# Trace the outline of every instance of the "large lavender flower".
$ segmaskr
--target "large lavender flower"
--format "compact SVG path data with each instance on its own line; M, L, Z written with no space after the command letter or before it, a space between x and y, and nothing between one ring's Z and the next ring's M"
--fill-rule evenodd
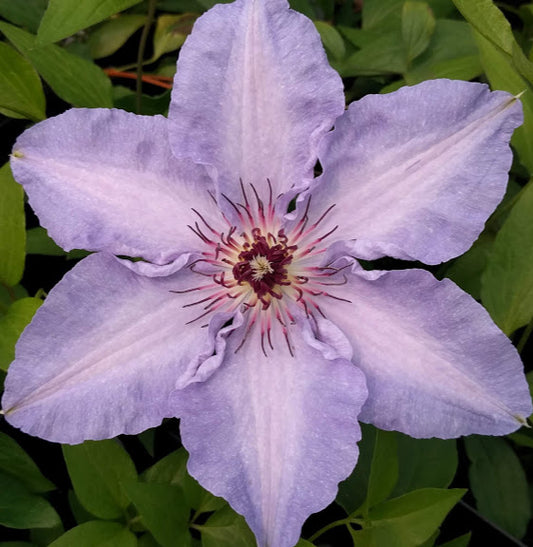
M504 92L490 92L485 85L445 80L431 81L387 95L365 97L344 111L341 79L328 65L316 31L308 19L288 9L285 0L240 0L230 5L216 6L198 20L180 55L169 118L136 116L119 110L72 110L26 130L15 145L11 166L43 224L62 247L98 251L77 264L52 291L21 338L6 381L3 407L9 422L31 434L65 444L137 433L171 416L180 416L183 442L190 453L189 470L208 490L227 499L247 520L261 546L277 547L294 545L305 517L334 500L338 482L348 475L357 461L358 419L415 436L448 438L470 433L505 434L519 427L532 409L518 354L481 306L448 280L438 281L425 270L364 271L356 260L389 256L437 264L467 250L504 193L511 154L507 141L521 120L520 103ZM324 173L313 183L313 169L319 158ZM132 262L117 255L144 259Z

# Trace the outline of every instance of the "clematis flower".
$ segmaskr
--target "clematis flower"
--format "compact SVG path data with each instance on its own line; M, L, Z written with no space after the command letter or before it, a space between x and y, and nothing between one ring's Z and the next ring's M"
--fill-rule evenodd
M357 260L387 256L437 265L467 250L504 194L511 157L508 141L522 118L519 101L504 92L490 92L486 85L448 80L429 81L385 95L369 95L344 110L341 79L329 66L312 21L289 9L285 0L238 0L232 4L216 6L198 20L180 55L168 118L137 116L120 110L74 109L29 128L16 142L11 163L15 178L23 185L43 226L63 249L83 248L95 252L78 263L56 286L21 337L6 380L3 406L7 421L30 434L66 444L138 433L168 417L179 416L183 443L190 453L189 471L206 488L225 499L246 518L260 546L287 547L296 543L305 518L334 500L338 483L350 473L357 461L358 420L418 437L450 438L471 433L501 435L517 429L531 412L531 402L518 353L479 304L448 280L438 281L426 270L365 271ZM317 159L324 172L313 181Z

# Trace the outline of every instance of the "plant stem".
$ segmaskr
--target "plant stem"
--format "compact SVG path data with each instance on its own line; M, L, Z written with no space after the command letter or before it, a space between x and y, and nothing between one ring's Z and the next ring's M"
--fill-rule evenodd
M136 92L136 110L137 114L141 114L142 98L143 63L144 54L147 40L150 29L153 22L155 13L157 0L149 0L147 17L143 28L140 40L137 59L137 69Z
M336 527L338 526L347 525L347 527L350 523L350 521L349 517L347 518L335 521L327 525L316 532L308 539L308 541L313 542L319 537L331 529Z

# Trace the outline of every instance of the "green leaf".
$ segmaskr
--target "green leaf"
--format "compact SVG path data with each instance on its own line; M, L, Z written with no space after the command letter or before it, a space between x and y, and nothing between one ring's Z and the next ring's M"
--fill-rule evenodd
M188 529L189 514L190 510L180 489L170 484L131 482L124 485L127 494L137 509L144 524L158 542L164 547L186 546L190 545L191 539Z
M339 492L336 500L349 514L354 512L364 504L365 511L388 497L393 489L398 478L398 462L396 437L397 433L393 432L382 431L362 423L362 440L359 444L360 453L357 466L349 477L339 485Z
M456 259L446 271L446 276L477 300L481 299L481 277L487 263L494 240L494 234L483 232L473 245L467 252Z
M482 280L481 294L483 303L496 323L508 335L529 322L533 316L533 255L530 251L533 247L533 183L530 182L522 191L510 213L495 239Z
M0 202L0 257L0 282L12 287L19 282L23 274L25 257L25 238L24 193L22 187L13 178L9 164L6 164L0 168L0 194L2 198Z
M311 19L316 19L317 15L316 11L313 6L314 3L309 0L289 0L290 7L294 10L299 12L305 15Z
M110 440L96 442L90 441L75 446L63 445L63 453L68 470L76 495L83 506L95 516L105 519L119 518L129 503L129 498L123 490L123 484L137 479L137 475L133 462L127 453L117 441Z
M75 2L62 0L49 0L48 7L42 19L37 35L38 45L50 44L74 34L80 30L84 29L140 2L140 0L79 0Z
M87 522L73 528L51 543L49 547L118 547L136 547L137 543L136 537L125 527L121 523L100 521L95 521Z
M229 506L225 506L224 508L214 513L207 521L205 525L195 527L201 531L202 547L249 547L256 544L255 538L245 521L243 517L234 512Z
M507 438L512 441L516 444L530 448L533 448L533 434L527 432L521 433L519 432L508 435Z
M78 499L74 491L69 489L68 494L68 499L70 508L77 524L81 524L85 522L92 521L94 520L94 516L89 512L85 509Z
M0 41L0 110L12 112L17 117L27 118L37 122L45 118L45 98L40 79L33 67L29 62L6 43Z
M93 31L90 35L88 41L91 56L96 59L108 56L114 53L139 29L144 25L146 19L146 15L134 14L124 14L105 22Z
M16 285L12 287L10 287L0 284L0 318L7 313L9 308L13 302L20 298L24 298L28 296L26 289L20 285Z
M221 498L215 496L200 486L196 480L190 476L187 472L186 466L188 455L184 448L180 449L166 456L156 463L150 468L144 472L142 478L148 482L167 484L178 486L182 489L188 506L194 509L199 513L215 511L225 506L226 502Z
M0 0L0 15L7 20L16 25L27 28L31 32L37 32L41 20L49 0L26 0L22 1L6 0Z
M359 456L356 467L348 478L339 484L339 490L336 500L345 510L349 515L361 507L365 500L367 495L368 485L377 430L372 426L365 424L361 424L362 435L362 439L358 444L359 452Z
M533 83L533 63L527 58L515 39L511 26L503 14L491 0L477 0L473 2L470 0L453 0L456 6L465 18L479 34L501 54L508 58L511 65L516 69L518 73L525 77L529 82Z
M492 0L453 0L454 4L468 22L480 33L491 42L510 55L512 55L514 39L511 27L509 23L503 14L496 6Z
M381 36L381 34L374 31L369 31L363 30L359 28L355 28L338 25L336 28L343 37L349 42L357 48L362 48L370 44Z
M0 524L12 528L20 529L35 528L51 528L57 526L60 522L59 516L50 504L42 497L30 492L23 483L10 475L0 473Z
M369 514L370 526L360 531L353 532L354 541L358 547L379 547L383 546L392 547L411 547L419 545L428 539L438 528L448 513L464 494L466 490L426 489L421 489L382 503L372 509Z
M395 497L411 491L426 488L447 488L454 478L458 463L456 440L426 439L416 439L397 433L399 468L399 477L393 492Z
M45 478L31 458L18 444L18 443L6 434L0 431L0 471L16 478L31 492L36 493L41 493L56 489L54 484Z
M365 76L381 75L395 73L403 74L407 69L406 57L403 48L398 46L402 40L400 27L393 31L389 32L378 37L336 65L342 77Z
M398 478L398 457L396 432L388 431L384 431L377 429L376 434L373 454L367 493L366 506L370 508L386 499L392 491Z
M518 458L510 446L503 439L491 437L472 436L465 438L465 446L468 457L472 463L469 470L470 485L476 501L477 507L480 513L516 537L523 538L531 515L531 509L526 476Z
M313 21L320 35L326 52L334 59L339 60L345 56L346 50L343 39L338 30L334 26L322 21Z
M30 530L30 540L36 545L40 547L49 545L63 534L65 530L61 521L57 521L59 522L53 527L41 528L34 528Z
M59 97L77 107L112 107L111 82L101 69L92 62L69 53L61 47L52 44L38 47L36 43L36 37L12 25L0 21L0 29L12 43L33 65L38 72Z
M49 237L47 231L41 227L37 227L27 230L26 235L26 250L27 254L32 254L52 256L63 256L67 253L55 243L52 238Z
M440 545L439 547L468 547L471 537L471 532L469 532L445 543Z
M431 37L435 29L435 19L431 10L427 3L407 0L404 4L402 11L402 35L408 64L426 50L430 42Z
M19 337L24 329L31 320L36 311L42 303L42 299L29 297L17 300L10 306L6 314L0 317L0 370L7 371L10 364L15 358L15 345Z
M440 19L436 21L435 29L428 48L417 58L413 62L405 76L406 81L411 85L419 83L425 80L444 77L448 78L469 80L482 74L483 70L479 56L479 52L470 27L466 22L462 21Z
M510 57L496 47L482 35L476 32L475 37L480 52L483 68L493 89L500 89L518 95L526 91L521 97L524 114L524 124L515 130L511 142L518 152L521 162L526 166L530 173L533 173L533 92L526 81L513 67Z
M489 258L496 234L505 221L522 188L522 187L512 179L508 183L506 194L488 221L485 229L467 252L445 266L444 274L477 300L481 300L481 279Z
M140 114L145 115L152 115L161 114L166 115L169 109L171 90L167 90L156 96L150 95L142 94L142 105ZM136 93L127 88L120 86L114 86L114 91L115 97L114 102L116 108L120 108L127 111L137 113Z
M394 25L400 21L401 15L401 11L403 4L403 0L365 0L362 11L363 29L367 30L368 29L379 28L385 30L389 24Z
M137 542L138 547L160 547L159 543L155 540L151 534L147 533L144 534L138 538L138 544Z
M173 51L179 48L184 42L186 38L190 33L193 25L198 16L197 14L188 13L180 15L162 15L158 17L153 40L153 48L154 52L152 57L149 62L153 62L165 53Z
M147 429L147 430L137 435L138 440L139 440L145 449L152 458L155 458L155 446L156 428Z

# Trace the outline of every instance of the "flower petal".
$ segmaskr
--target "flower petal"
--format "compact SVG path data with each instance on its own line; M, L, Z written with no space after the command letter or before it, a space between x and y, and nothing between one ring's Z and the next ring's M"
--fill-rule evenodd
M385 255L433 264L447 260L466 251L481 232L488 217L503 197L512 156L508 143L513 131L522 122L521 103L506 92L490 92L487 86L481 84L435 79L385 95L370 95L352 104L347 112L337 121L335 129L324 138L320 156L324 173L317 187L316 201L336 201L337 239L355 239L352 252L360 258L374 259Z
M9 368L2 403L8 422L26 432L49 440L74 444L87 439L103 439L122 433L134 434L159 424L164 417L172 416L167 398L176 385L184 385L194 377L200 363L214 354L216 332L227 318L214 318L209 332L196 323L185 325L198 314L197 308L184 308L184 296L171 292L199 284L197 276L186 269L173 276L152 278L137 275L110 255L96 254L88 257L75 266L51 292L18 342L16 349L16 359ZM217 346L217 354L211 359L210 368L214 369L223 352Z
M366 375L369 397L359 418L380 428L398 430L415 437L434 437L447 438L476 433L494 435L506 434L520 427L531 412L531 399L519 355L505 335L496 327L483 307L447 279L438 282L430 273L423 270L380 272L364 272L355 266L347 284L334 294L350 300L351 304L333 300L319 302L326 316L343 330L355 350L353 360Z
M32 206L51 236L65 249L81 248L91 250L103 250L116 254L143 258L160 264L172 261L183 251L189 251L198 246L199 240L187 226L197 220L190 207L199 208L205 215L215 207L208 193L211 185L202 168L174 158L167 143L167 120L161 116L139 116L119 110L95 109L74 109L36 125L22 134L15 144L11 165L16 180L24 186Z
M286 0L239 0L229 5L217 5L198 19L180 54L169 113L171 145L176 156L191 158L194 162L211 165L217 174L220 190L234 199L240 198L239 177L246 184L252 183L259 187L265 187L267 178L271 181L275 196L288 190L293 184L300 185L312 178L319 140L344 110L344 98L341 78L329 65L317 31L311 21L302 15L289 9Z
M215 494L228 500L236 511L243 514L256 536L259 546L278 547L292 547L298 540L302 524L310 514L323 508L335 499L338 483L350 473L356 463L358 452L356 443L360 438L357 416L366 397L364 377L347 359L328 359L325 345L315 340L307 326L301 326L293 335L294 357L290 355L282 335L273 333L274 349L268 357L263 354L259 340L252 334L235 354L240 332L235 330L228 342L227 359L207 382L190 386L179 396L188 403L180 411L182 440L190 455L188 470L205 487Z

